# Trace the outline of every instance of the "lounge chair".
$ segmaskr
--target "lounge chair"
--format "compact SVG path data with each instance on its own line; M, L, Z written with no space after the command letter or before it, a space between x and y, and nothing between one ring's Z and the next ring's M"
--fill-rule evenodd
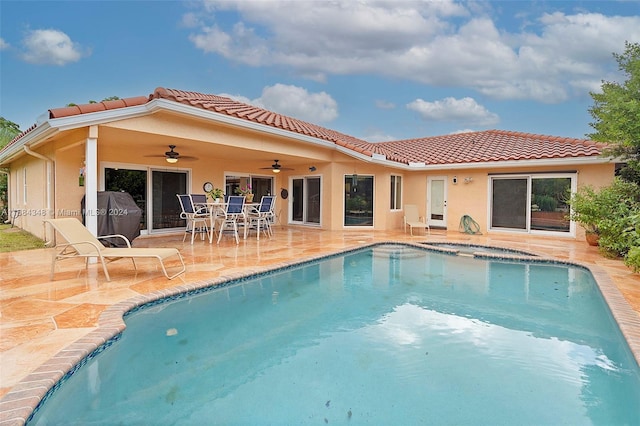
M88 259L94 257L99 259L102 265L105 276L109 282L110 278L106 265L106 261L113 261L122 258L131 258L136 270L135 258L156 258L160 263L163 273L168 279L172 279L185 272L186 268L182 256L176 248L132 248L128 239L122 235L110 235L96 238L77 218L60 218L45 220L68 242L64 244L57 244L55 248L63 250L54 254L51 269L51 280L53 280L56 261L60 259L80 257L85 257L85 265L89 264ZM173 256L177 256L182 266L181 270L173 275L168 275L163 261ZM105 247L98 238L120 237L126 241L127 247Z
M425 229L425 234L428 232L430 236L430 228L428 224L419 216L417 205L407 204L404 207L405 216L404 214L404 228L405 234L408 225L410 229L411 236L413 236L413 228L420 228Z

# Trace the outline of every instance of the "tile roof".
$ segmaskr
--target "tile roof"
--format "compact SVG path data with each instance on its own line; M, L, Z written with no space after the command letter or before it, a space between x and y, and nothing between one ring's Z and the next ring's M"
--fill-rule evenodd
M596 157L600 155L604 145L592 141L499 130L492 130L377 143L372 143L323 127L221 96L159 87L149 97L141 96L110 101L59 108L49 110L49 118L58 118L141 105L156 99L163 99L222 114L244 120L327 141L367 156L375 154L384 155L387 160L403 164L422 163L429 165L465 164L492 162L572 158L581 157ZM34 126L17 136L5 149L36 127Z
M387 159L404 163L410 162L432 164L454 164L543 159L553 159L583 157L599 156L604 145L592 141L509 131L495 130L482 131L388 142L378 143L379 153L386 155Z
M49 110L49 118L59 118L89 113L134 106L143 105L149 101L148 97L142 96L127 98L122 99L105 101L79 105L76 105L59 108Z
M371 157L373 144L348 135L307 122L270 111L248 104L243 103L232 99L216 95L170 89L159 87L151 94L151 99L165 99L243 119L265 125L332 142Z

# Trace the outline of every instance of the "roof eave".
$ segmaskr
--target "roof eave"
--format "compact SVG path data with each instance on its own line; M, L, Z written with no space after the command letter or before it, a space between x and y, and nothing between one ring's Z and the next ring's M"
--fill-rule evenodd
M149 114L149 110L145 105L135 106L111 110L82 114L59 118L46 119L36 124L38 125L15 142L0 158L0 165L4 165L13 161L20 156L24 154L23 147L27 146L31 148L35 148L52 136L59 132L106 123L118 119L127 119Z
M12 144L6 147L6 151L0 155L0 166L4 166L10 163L24 154L24 146L34 147L40 142L55 134L58 130L56 128L52 128L48 120L39 124L29 132Z

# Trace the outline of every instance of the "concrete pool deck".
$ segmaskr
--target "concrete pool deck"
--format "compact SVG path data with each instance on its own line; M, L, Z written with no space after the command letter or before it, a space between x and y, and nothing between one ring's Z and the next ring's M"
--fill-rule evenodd
M619 260L606 259L598 254L597 248L588 246L585 242L568 239L500 234L474 235L434 230L430 236L410 235L401 231L391 232L356 230L342 232L278 227L273 238L263 238L258 241L252 236L236 245L232 238L224 238L219 245L197 240L192 244L182 242L182 234L137 238L134 247L175 247L180 250L187 266L187 272L174 280L165 279L155 262L139 261L138 272L133 271L130 260L120 260L108 266L113 281L107 282L98 264L85 269L83 260L77 259L59 262L53 282L49 278L52 249L44 249L0 254L0 419L0 424L22 424L32 409L40 401L33 391L40 388L42 394L78 360L79 353L68 353L67 361L61 362L61 351L103 331L111 324L111 333L118 328L119 319L105 315L122 302L159 292L171 292L174 287L191 288L194 284L258 272L277 266L326 255L372 243L386 241L418 243L432 241L494 246L531 252L544 257L579 263L592 269L613 312L630 342L637 359L640 355L640 274L634 274ZM89 342L86 347L91 347L96 342Z

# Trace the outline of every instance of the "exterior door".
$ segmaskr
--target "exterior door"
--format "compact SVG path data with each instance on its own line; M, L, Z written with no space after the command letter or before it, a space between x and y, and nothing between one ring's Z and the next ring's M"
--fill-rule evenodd
M433 177L428 177L427 188L427 222L430 226L446 228L447 214L447 177L435 176Z
M292 193L290 205L290 212L289 216L292 223L299 223L312 225L316 225L320 224L321 201L321 186L320 177L314 176L313 177L293 178L291 182Z
M172 171L150 170L144 167L136 168L110 167L106 166L104 170L105 191L124 191L130 193L142 212L140 228L142 234L148 234L154 231L164 231L184 227L186 222L180 218L181 209L176 194L182 194L187 193L187 187L188 175L186 171Z
M153 170L151 173L151 186L152 204L147 207L151 209L149 213L151 218L151 231L169 230L179 228L186 226L185 221L180 218L181 208L176 194L183 194L187 193L187 183L188 177L187 172L181 171L169 171Z

